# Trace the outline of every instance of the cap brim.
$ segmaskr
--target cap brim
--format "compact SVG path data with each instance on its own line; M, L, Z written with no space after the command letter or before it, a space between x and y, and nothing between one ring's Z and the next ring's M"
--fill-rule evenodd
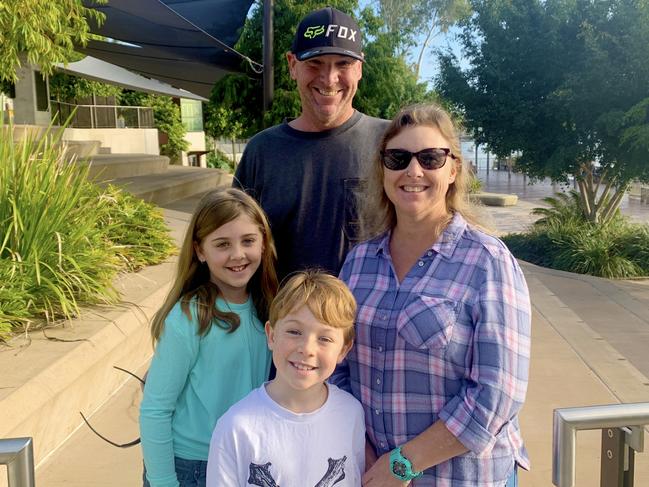
M295 55L299 61L304 61L316 57L329 54L333 54L351 57L358 60L364 62L364 58L363 55L355 52L338 47L317 47L319 48L309 49L296 54Z

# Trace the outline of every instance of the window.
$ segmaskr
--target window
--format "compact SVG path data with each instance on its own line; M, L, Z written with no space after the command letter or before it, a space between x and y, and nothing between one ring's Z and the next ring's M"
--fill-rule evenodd
M180 103L181 111L181 117L183 124L188 132L199 132L203 131L203 125L202 102L195 100L181 99Z
M48 92L47 80L38 70L34 74L35 85L36 91L36 107L38 111L47 111L49 107Z

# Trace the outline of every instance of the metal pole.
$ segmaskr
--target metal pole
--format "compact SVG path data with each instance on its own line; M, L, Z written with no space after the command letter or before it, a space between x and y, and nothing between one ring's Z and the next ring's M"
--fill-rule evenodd
M0 439L0 464L5 464L7 468L8 487L35 487L34 463L32 438L14 438L12 439Z
M274 40L273 31L273 0L264 0L263 38L263 111L267 112L271 105L274 91L273 66L273 44Z

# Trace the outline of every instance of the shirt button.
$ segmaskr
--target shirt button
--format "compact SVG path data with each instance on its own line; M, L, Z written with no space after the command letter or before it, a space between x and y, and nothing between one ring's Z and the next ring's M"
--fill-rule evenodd
M377 409L376 408L375 413L376 415L380 415L380 411Z
M424 262L423 261L419 261L418 263L419 267L420 267L424 266Z
M380 442L380 444L381 448L385 448L385 444L384 442Z
M382 352L383 351L383 347L381 346L379 346L378 349L379 352Z
M428 251L427 254L428 256L432 256L432 251Z
M388 316L386 315L384 315L380 318L382 318L382 320L387 320Z
M378 377L376 380L377 385L380 385L381 383L381 381Z

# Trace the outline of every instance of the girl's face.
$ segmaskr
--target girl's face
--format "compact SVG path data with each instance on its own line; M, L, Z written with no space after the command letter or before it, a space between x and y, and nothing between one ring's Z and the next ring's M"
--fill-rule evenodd
M208 266L210 273L210 280L217 285L225 300L234 303L244 303L248 298L247 284L260 266L263 250L263 237L257 224L247 214L241 214L239 217L221 226L208 235L199 243L194 242L194 248L199 261L203 262Z
M443 167L436 169L424 169L419 163L416 158L412 157L408 166L401 170L391 170L384 167L384 190L388 198L394 205L398 221L405 219L415 222L419 222L438 218L447 213L445 196L451 183L455 182L456 170L454 159L448 156ZM414 153L427 148L450 148L450 144L442 135L436 127L420 125L405 128L386 143L386 149L403 149Z

